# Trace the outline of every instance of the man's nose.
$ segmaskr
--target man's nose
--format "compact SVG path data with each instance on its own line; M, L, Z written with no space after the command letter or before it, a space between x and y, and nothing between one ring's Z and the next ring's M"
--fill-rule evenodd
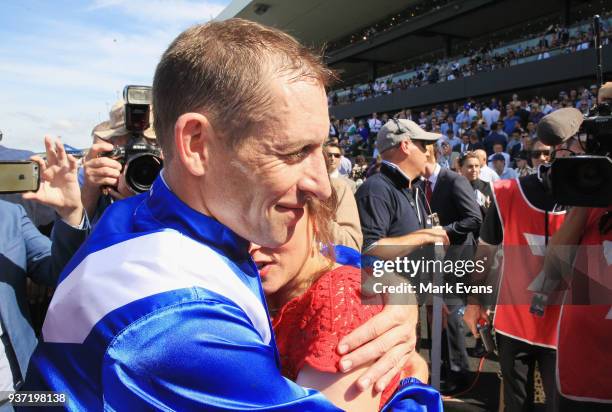
M304 173L298 183L298 189L303 192L310 193L319 199L324 200L331 196L331 186L324 159L323 154L320 152L311 154L309 161L304 164Z

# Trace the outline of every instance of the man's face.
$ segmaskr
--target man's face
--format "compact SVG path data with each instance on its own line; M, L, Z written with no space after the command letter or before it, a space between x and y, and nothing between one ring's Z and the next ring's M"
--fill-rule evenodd
M426 171L426 167L429 156L428 155L426 145L420 141L409 139L401 143L401 144L390 150L398 151L400 150L406 154L403 160L398 165L409 177L413 179L424 174Z
M451 148L449 144L445 142L441 144L442 154L445 156L449 156L451 152Z
M304 213L306 197L311 195L323 200L331 195L331 190L322 150L322 146L329 129L329 122L326 97L323 86L309 81L289 81L282 78L270 80L272 103L266 123L259 129L260 134L250 136L236 148L232 148L219 137L212 139L208 149L208 163L200 189L207 208L212 216L244 238L265 247L277 247L285 243L293 232L296 224Z
M466 158L461 169L461 174L466 177L470 181L474 181L479 178L480 170L481 166L479 160L475 158Z
M531 138L530 138L528 133L522 133L521 136L521 140L522 144L526 147L530 147L529 146L531 142Z
M503 145L499 144L494 144L493 147L493 152L495 153L499 153L503 152Z
M340 165L341 153L340 148L331 146L326 148L327 155L329 159L329 173L331 173L338 169Z
M497 173L499 174L503 172L505 167L505 161L503 160L494 160L493 163L494 168Z
M541 142L538 141L531 149L531 155L532 163L534 168L538 168L542 164L548 163L550 160L550 146L545 145Z

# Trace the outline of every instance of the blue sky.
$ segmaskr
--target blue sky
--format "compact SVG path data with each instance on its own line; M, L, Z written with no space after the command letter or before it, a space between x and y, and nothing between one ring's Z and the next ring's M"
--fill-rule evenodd
M0 2L0 128L4 136L0 144L8 147L42 151L44 135L61 136L65 143L81 148L89 147L91 143L90 132L95 125L108 117L108 110L120 97L125 84L151 85L156 63L171 41L186 27L215 18L231 0L196 1L192 0L99 0L85 1L9 0Z

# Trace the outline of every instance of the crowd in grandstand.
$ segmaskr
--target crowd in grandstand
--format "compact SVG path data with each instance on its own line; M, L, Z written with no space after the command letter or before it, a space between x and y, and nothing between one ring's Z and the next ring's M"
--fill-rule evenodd
M419 2L402 10L396 14L391 15L371 26L362 29L343 38L330 42L327 46L327 51L330 52L361 41L365 41L378 34L386 31L401 24L408 22L413 19L425 15L430 12L437 11L441 8L451 3L454 0L431 0L426 2Z
M516 169L517 175L521 176L528 172L534 172L533 159L528 157L541 152L532 147L537 141L537 125L544 116L561 108L573 107L585 113L592 105L597 94L597 85L560 91L553 99L539 96L521 96L514 94L508 103L496 98L485 101L470 99L462 103L456 103L434 106L429 110L417 112L407 109L392 113L377 114L373 113L371 117L362 119L332 119L330 135L336 137L346 156L352 159L356 167L354 171L344 169L346 174L361 184L368 170L364 165L364 159L372 158L370 169L375 170L377 152L374 143L374 137L382 125L391 118L414 120L425 130L439 134L440 138L438 145L440 157L439 162L443 167L458 170L457 162L461 154L475 148L485 148L492 166L494 155L499 152L504 153L505 169Z
M549 27L546 32L527 41L523 41L504 47L500 44L495 45L491 43L486 46L467 50L463 55L431 62L421 63L411 69L385 77L366 84L354 85L348 88L333 91L328 94L328 99L330 106L361 101L407 89L468 77L481 72L490 71L530 61L534 59L541 60L551 57L552 53L561 54L566 54L588 49L593 47L593 32L585 23L571 29L557 25ZM608 45L610 35L607 29L607 24L604 24L602 34L602 44Z

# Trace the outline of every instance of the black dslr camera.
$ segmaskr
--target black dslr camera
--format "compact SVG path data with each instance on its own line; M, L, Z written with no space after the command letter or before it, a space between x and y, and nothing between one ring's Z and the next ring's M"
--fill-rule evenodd
M152 96L152 88L148 86L125 86L123 94L125 105L125 125L130 134L130 141L124 146L116 146L113 150L102 155L116 159L124 166L127 185L136 193L148 191L164 165L161 156L161 149L156 145L149 143L143 132L150 127L150 115Z
M550 171L550 177L553 195L557 203L569 206L606 207L612 204L612 116L610 104L605 102L591 108L588 114L584 116L578 132L579 140L585 154L564 158L555 158ZM603 83L600 29L600 23L599 16L594 16L595 49L597 60L596 72L598 85L601 89Z

